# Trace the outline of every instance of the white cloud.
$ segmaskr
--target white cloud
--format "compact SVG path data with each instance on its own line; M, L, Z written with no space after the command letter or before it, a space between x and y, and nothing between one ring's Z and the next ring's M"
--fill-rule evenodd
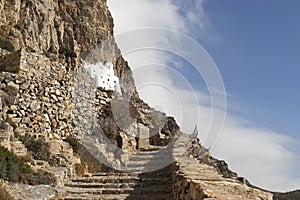
M294 154L285 147L293 145L291 138L282 135L273 131L268 130L231 115L227 115L226 121L221 138L212 153L217 157L225 160L234 171L238 172L240 176L244 176L250 180L253 184L270 190L283 191L299 188L300 184L300 179L294 178L292 172L298 170L295 164L296 158ZM168 74L162 66L155 66L151 65L135 69L136 85L144 87L139 87L139 92L143 99L154 107L158 105L168 114L174 116L177 121L181 126L182 130L186 132L192 132L195 124L198 124L200 136L204 142L205 134L209 127L211 112L210 108L204 105L209 99L206 93L197 92L195 94L189 90L185 90L174 87L171 80L167 78ZM210 138L215 139L214 133L210 133ZM160 83L160 85L153 85L153 83Z
M217 146L212 153L219 158L224 159L229 163L230 167L241 175L246 177L253 183L264 188L276 190L288 190L295 189L300 187L300 180L294 177L294 173L297 169L295 154L286 148L288 145L292 145L291 139L274 131L265 129L240 118L228 114L222 136ZM137 87L142 98L151 105L157 107L157 105L168 114L174 116L181 126L183 131L191 132L195 124L199 124L199 130L203 142L205 143L206 132L209 128L211 116L210 102L210 98L206 91L193 91L188 81L172 68L168 68L168 63L172 63L172 56L162 51L149 49L127 53L125 56L133 70ZM208 37L206 33L209 21L204 12L202 7L203 1L139 0L109 0L108 4L113 16L115 25L115 34L118 34L140 28L149 27L156 27L173 29L191 35L195 34L196 30L204 38ZM166 35L162 37L154 33L150 33L143 36L142 40L154 44L162 43L167 46L176 47L172 40ZM123 46L121 41L119 41L121 50L125 49L131 43L138 43L141 38L137 35L134 39L129 41ZM208 139L215 138L210 131ZM178 85L185 85L186 87L178 87ZM216 115L222 115L219 110Z
M293 172L297 170L297 166L295 166L296 158L294 154L286 148L289 146L294 145L292 140L290 138L270 130L259 127L244 120L228 115L225 125L221 140L220 141L214 150L214 155L227 161L232 169L239 173L239 175L247 177L253 184L270 190L283 191L299 188L300 184L300 180L293 176Z
M116 0L111 0L107 2L112 13L116 25L115 28L115 33L117 34L139 28L152 27L168 28L178 30L182 30L186 29L185 24L182 18L178 12L178 7L172 4L170 0L132 0L128 1Z

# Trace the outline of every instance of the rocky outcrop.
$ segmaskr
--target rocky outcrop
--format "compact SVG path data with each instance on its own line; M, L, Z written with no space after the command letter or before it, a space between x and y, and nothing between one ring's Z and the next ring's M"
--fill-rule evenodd
M2 0L0 9L1 13L0 20L1 32L0 36L13 42L14 49L19 49L22 47L41 53L51 53L58 54L65 48L75 51L79 57L83 57L80 55L87 55L88 52L102 41L104 37L113 36L113 21L106 5L106 1L96 1L88 2L81 0L72 1L62 0L56 1L58 0L18 0L6 1Z
M296 200L300 199L300 190L296 190L298 191L287 192L285 193L281 193L275 192L273 193L274 195L273 199L276 200Z
M113 21L105 0L93 1L88 2L83 0L70 1L66 0L16 0L8 1L2 0L0 8L0 47L2 47L9 51L23 48L30 52L34 52L45 55L55 60L68 62L67 69L76 69L84 58L90 62L95 61L92 56L96 54L98 61L106 61L113 62L116 74L120 78L122 92L129 97L137 95L132 74L127 63L122 57L113 37ZM1 45L1 43L7 43L11 44L12 48L4 48L8 45Z

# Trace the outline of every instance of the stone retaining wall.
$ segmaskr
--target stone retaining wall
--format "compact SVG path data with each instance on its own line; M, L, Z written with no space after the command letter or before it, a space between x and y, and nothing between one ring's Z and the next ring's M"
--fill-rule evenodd
M74 107L74 90L77 89L74 85L82 80L75 81L77 78L74 73L67 72L66 68L66 64L62 64L51 60L46 57L34 53L29 54L22 50L7 57L5 66L14 66L13 69L18 69L17 73L2 72L0 75L1 102L1 109L4 111L2 115L3 121L7 121L13 128L14 132L22 135L26 132L35 134L37 137L44 136L50 139L55 137L65 137L74 133L74 128L72 125L73 115L72 110ZM99 89L94 93L95 98L87 95L86 99L91 98L93 107L95 105L98 111L112 99L110 94ZM79 109L84 109L84 106L78 106ZM19 62L19 68L15 65ZM19 59L21 61L15 61ZM85 113L81 115L87 115Z
M90 91L90 88L94 88L93 94L82 98L74 98L77 94L75 90L82 92L78 85L83 84L94 84L91 82L86 82L80 79L75 72L69 72L67 69L67 63L54 61L42 55L28 52L21 50L14 53L2 56L2 60L5 60L0 75L0 144L20 156L27 155L27 150L18 140L18 136L28 135L37 138L43 138L44 141L50 144L50 151L59 161L59 165L68 168L68 175L74 174L74 163L81 163L77 156L73 154L72 148L63 139L70 135L77 135L87 130L87 125L93 124L87 121L90 111L84 104L90 102L93 110L97 111L110 102L111 98L111 92L102 90L100 88L90 87L90 85L84 85L84 91ZM79 117L81 121L76 121Z
M174 165L173 184L174 200L200 200L211 199L218 200L231 199L264 200L272 200L272 194L256 189L250 187L246 185L243 178L225 178L220 174L217 171L214 167L207 165L199 163L199 161L193 158L189 157L183 157L176 162Z

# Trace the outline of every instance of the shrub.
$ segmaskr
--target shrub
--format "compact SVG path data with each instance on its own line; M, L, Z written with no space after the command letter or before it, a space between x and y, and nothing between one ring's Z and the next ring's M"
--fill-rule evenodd
M51 184L56 182L56 178L51 174L45 171L39 170L36 172L32 171L32 170L29 165L26 164L23 160L12 153L5 148L4 147L0 147L0 179L3 179L10 182L20 182L26 184L34 185L39 184ZM0 200L1 200L2 195L1 197L1 190L0 193Z
M12 44L9 40L7 40L0 38L0 48L1 48L10 52L13 52L14 50L14 48Z
M19 158L15 155L7 150L6 148L2 147L0 147L0 178L11 182L20 182L21 180L21 174L27 174L32 172L32 171L29 165L26 164L23 160Z
M25 136L21 136L20 139L25 146L27 148L34 159L39 160L47 161L52 166L56 164L56 160L52 158L51 154L49 150L50 147L48 143L47 143L41 139L40 138L36 139L32 136L26 135Z
M20 31L21 31L25 28L24 27L23 25L18 23L17 25L16 23L14 27Z
M33 2L30 0L26 0L26 7L32 7L33 6Z
M60 47L59 52L61 54L65 55L67 57L76 58L77 56L77 54L72 50L67 47Z
M34 159L39 160L47 160L50 156L49 147L50 146L41 139L35 139L34 137L30 136L26 136L22 138L21 139L21 140L29 151L30 151Z
M14 199L4 187L0 184L0 200L14 200Z
M68 143L72 148L74 153L78 154L81 147L81 145L78 139L74 136L68 136L64 141Z

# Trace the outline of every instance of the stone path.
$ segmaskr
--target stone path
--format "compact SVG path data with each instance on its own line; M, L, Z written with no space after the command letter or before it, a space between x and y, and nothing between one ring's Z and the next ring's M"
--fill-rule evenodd
M139 170L143 168L144 161L133 161L130 165L136 168L135 172L127 172L105 173L94 174L90 176L75 178L68 181L65 185L64 197L58 199L65 200L78 200L82 199L97 200L108 199L112 200L114 199L118 200L125 199L140 200L144 199L155 200L161 199L162 200L167 200L172 199L172 170L171 165L159 170L154 172L144 173L140 173ZM147 153L145 157L152 156Z
M92 174L94 175L70 179L65 185L65 189L60 198L55 198L61 200L106 200L104 199L115 200L129 199L136 200L172 200L173 196L172 187L173 187L172 172L172 163L173 159L180 156L184 151L185 145L188 141L188 137L183 137L174 144L173 148L168 147L157 150L142 152L129 156L128 161L124 167L124 172L106 173Z
M158 175L158 174L162 172L158 172L157 177L152 174L123 173L99 174L95 174L90 177L83 177L70 180L65 186L66 197L60 198L65 200L94 199L119 199L151 199L155 200L160 199L172 199L172 181L170 176L166 176Z

